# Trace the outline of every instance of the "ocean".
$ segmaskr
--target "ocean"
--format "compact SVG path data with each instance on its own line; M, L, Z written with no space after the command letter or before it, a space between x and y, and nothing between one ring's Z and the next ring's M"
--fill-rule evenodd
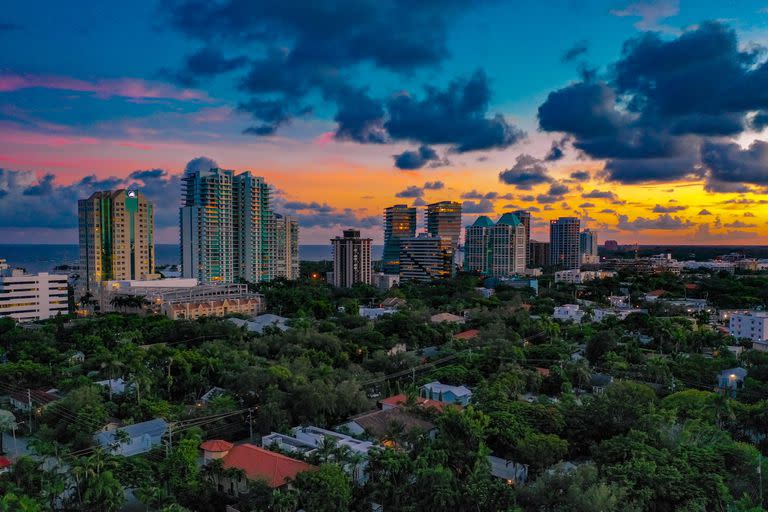
M0 259L5 259L9 265L26 269L29 273L46 272L52 272L54 267L61 265L77 265L79 258L79 247L74 244L57 245L31 244L0 244ZM299 245L299 259L306 261L319 261L331 259L331 245ZM175 244L155 244L156 257L156 266L179 264L179 246ZM381 259L384 247L375 244L372 248L372 259L377 260Z

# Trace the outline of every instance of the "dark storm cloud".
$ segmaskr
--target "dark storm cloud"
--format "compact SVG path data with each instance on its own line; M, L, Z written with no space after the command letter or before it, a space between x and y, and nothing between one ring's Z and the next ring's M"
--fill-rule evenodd
M759 111L751 120L752 127L761 127L765 124L761 112L768 107L768 64L759 51L740 49L736 32L723 22L705 22L675 38L663 38L657 33L646 33L625 42L620 58L611 66L604 79L589 78L550 93L538 111L539 125L545 131L565 133L574 137L573 146L589 157L607 160L602 178L625 183L663 181L702 176L702 160L706 154L717 163L718 158L737 160L741 165L732 173L715 164L710 169L708 189L715 191L733 189L721 184L732 182L763 184L765 174L755 173L753 164L759 150L752 150L752 155L738 154L732 149L713 147L707 138L738 135L746 129L748 112ZM713 167L724 174L720 179Z
M404 170L412 170L419 169L427 165L433 166L442 164L442 160L434 149L428 146L422 145L416 150L407 150L400 154L393 155L395 167Z
M469 80L458 79L445 91L428 88L424 99L382 101L370 98L365 90L352 85L351 77L360 78L359 67L368 66L405 76L422 69L435 68L447 58L448 25L475 4L464 0L444 2L381 2L350 0L309 0L282 3L263 0L224 0L220 2L202 2L198 0L179 0L166 4L172 26L190 38L204 43L200 51L188 59L180 76L189 75L193 68L210 75L233 71L247 64L247 70L238 83L240 90L260 100L281 103L279 116L259 108L250 110L259 123L245 132L268 136L299 110L306 99L317 92L326 101L337 104L337 139L366 143L384 143L390 138L428 144L448 144L457 152L507 147L522 137L522 132L499 115L489 117L485 115L490 94L484 74L478 73ZM393 109L390 115L390 136L382 128L386 111ZM418 123L423 115L440 122L432 126ZM247 61L242 57L225 57L234 52L257 56Z
M507 122L501 114L491 116L487 114L491 93L485 72L478 70L468 79L457 79L451 82L444 91L433 87L427 87L423 98L419 99L407 94L397 94L386 103L389 117L384 126L392 139L419 141L428 144L449 144L452 151L460 153L478 150L506 148L522 139L526 135L519 128Z
M338 109L334 119L338 125L334 137L338 140L348 140L361 143L388 143L389 137L383 126L385 115L384 107L381 102L372 99L364 89L348 89L343 94L335 95Z
M529 190L536 185L552 182L552 178L547 174L547 169L541 160L527 154L522 154L517 156L516 161L514 166L499 173L499 177L500 181L509 185L513 185L520 190Z
M500 199L509 200L513 199L515 197L509 193L501 195L497 192L493 191L492 192L482 193L474 189L470 191L464 193L459 196L463 199L481 199L496 200Z
M708 142L703 145L701 151L702 161L708 170L712 179L723 183L749 183L763 185L768 184L768 142L756 140L747 148L743 149L736 143L724 143Z

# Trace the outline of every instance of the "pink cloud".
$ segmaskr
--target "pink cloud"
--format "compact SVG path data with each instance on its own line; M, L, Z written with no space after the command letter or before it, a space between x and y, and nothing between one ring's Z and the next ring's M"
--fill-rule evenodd
M324 132L313 140L313 144L321 147L333 142L334 132Z
M133 99L170 99L186 101L210 101L209 97L203 92L190 89L181 89L165 83L132 78L102 79L94 81L89 81L68 77L45 75L35 75L27 74L23 75L3 74L0 78L0 92L8 92L31 88L42 88L86 92L94 93L98 98L108 98L117 96Z

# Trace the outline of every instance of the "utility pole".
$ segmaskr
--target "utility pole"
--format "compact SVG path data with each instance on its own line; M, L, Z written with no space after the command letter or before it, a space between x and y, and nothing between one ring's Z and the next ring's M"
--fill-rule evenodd
M31 390L28 388L27 390L29 418L29 425L28 425L30 436L32 433L32 407Z
M249 433L249 438L252 442L253 440L253 432L252 413L253 409L249 409L248 412Z
M763 495L762 469L762 454L761 451L758 455L758 465L757 469L759 485L759 502L760 506L764 506Z

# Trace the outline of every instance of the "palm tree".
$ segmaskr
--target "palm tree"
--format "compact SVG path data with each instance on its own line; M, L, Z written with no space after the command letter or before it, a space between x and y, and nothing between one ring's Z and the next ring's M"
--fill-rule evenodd
M124 365L120 360L114 359L108 359L110 360L101 363L101 368L106 371L109 381L108 391L109 395L109 400L112 401L112 381L114 381L116 377L117 373L121 371Z

